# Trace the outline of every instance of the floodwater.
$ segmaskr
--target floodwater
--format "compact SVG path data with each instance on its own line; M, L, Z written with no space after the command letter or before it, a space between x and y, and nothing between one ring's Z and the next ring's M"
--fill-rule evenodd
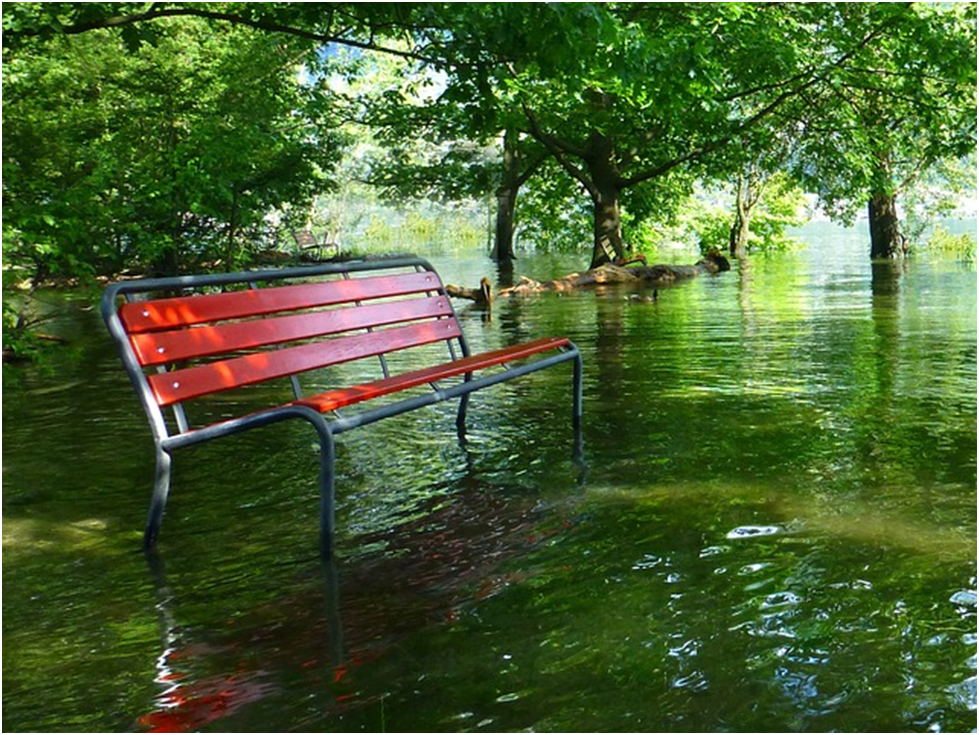
M466 445L456 442L453 406L444 404L343 434L338 449L338 559L328 566L319 562L316 437L304 423L254 431L177 453L170 504L156 556L144 557L139 544L154 471L149 429L90 299L54 303L58 329L73 341L42 366L3 370L3 731L976 731L976 509L977 279L974 265L930 259L871 267L861 240L835 230L810 230L805 252L753 259L745 268L650 293L617 290L514 298L497 302L491 315L457 304L475 350L551 334L569 334L585 355L585 471L572 461L570 368L559 367L474 395ZM487 258L435 254L429 256L447 281L472 286L495 270ZM517 262L518 275L557 276L581 260L528 257Z

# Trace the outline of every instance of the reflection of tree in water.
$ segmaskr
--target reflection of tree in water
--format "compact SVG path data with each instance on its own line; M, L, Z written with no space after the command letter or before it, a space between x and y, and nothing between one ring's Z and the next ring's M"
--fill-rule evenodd
M950 287L960 275L976 283L974 274L957 273L931 264L883 261L874 264L872 305L873 347L864 351L864 380L855 409L863 429L858 441L862 465L871 489L888 491L891 487L908 486L917 490L900 498L902 513L961 527L960 507L948 504L947 486L962 485L964 502L974 504L976 419L975 392L975 302L962 290L952 297ZM948 299L956 297L959 308L949 308ZM947 323L937 325L936 317Z

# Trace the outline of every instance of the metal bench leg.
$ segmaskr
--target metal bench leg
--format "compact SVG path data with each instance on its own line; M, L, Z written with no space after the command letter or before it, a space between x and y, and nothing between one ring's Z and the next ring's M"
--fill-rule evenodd
M466 426L466 417L470 393L466 393L461 396L457 416L456 423L457 433L460 443L465 444Z
M326 559L332 558L333 552L335 525L335 443L332 433L328 427L321 427L317 426L320 437L320 458L321 466L320 489L320 544L321 558Z
M154 489L146 526L143 543L144 549L149 549L155 544L162 522L169 492L172 458L170 454L158 445Z
M573 392L573 423L574 437L573 460L580 465L584 466L584 455L582 429L583 407L583 358L579 353L575 358L573 379L574 383Z

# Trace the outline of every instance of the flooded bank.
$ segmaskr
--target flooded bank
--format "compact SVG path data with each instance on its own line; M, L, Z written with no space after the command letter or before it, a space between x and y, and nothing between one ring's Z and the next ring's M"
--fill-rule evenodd
M973 266L927 259L873 267L858 250L827 238L798 253L753 259L746 267L661 290L655 303L615 290L500 300L491 314L456 304L475 351L549 334L569 335L585 354L585 473L571 460L570 371L550 370L474 395L466 445L456 442L453 405L440 405L344 434L338 450L338 560L326 567L318 559L316 442L303 425L255 431L181 452L174 461L173 491L157 554L146 559L139 545L153 474L152 445L144 417L95 312L75 300L63 307L73 346L42 366L4 369L3 474L3 730L92 731L970 731L976 727L976 274ZM471 285L494 270L488 258L431 255L446 281ZM569 264L527 256L516 267L537 278L558 276Z

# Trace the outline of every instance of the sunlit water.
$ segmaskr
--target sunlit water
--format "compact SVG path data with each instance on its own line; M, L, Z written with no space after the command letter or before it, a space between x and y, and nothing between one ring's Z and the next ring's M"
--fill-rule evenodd
M614 291L516 298L497 303L491 315L457 304L475 350L551 334L568 334L585 353L585 473L571 461L570 370L555 368L474 396L467 445L458 445L451 404L422 410L342 435L338 461L338 562L324 567L317 558L317 453L308 426L259 430L176 454L172 498L156 558L146 559L138 546L154 469L148 427L95 313L72 301L62 327L74 343L45 367L3 370L3 730L407 731L975 731L976 721L976 275L973 266L925 260L873 269L860 242L811 232L805 253L755 259L744 269L650 293ZM496 271L484 257L432 256L447 281L469 285ZM517 274L559 275L574 262L530 257L518 261Z

